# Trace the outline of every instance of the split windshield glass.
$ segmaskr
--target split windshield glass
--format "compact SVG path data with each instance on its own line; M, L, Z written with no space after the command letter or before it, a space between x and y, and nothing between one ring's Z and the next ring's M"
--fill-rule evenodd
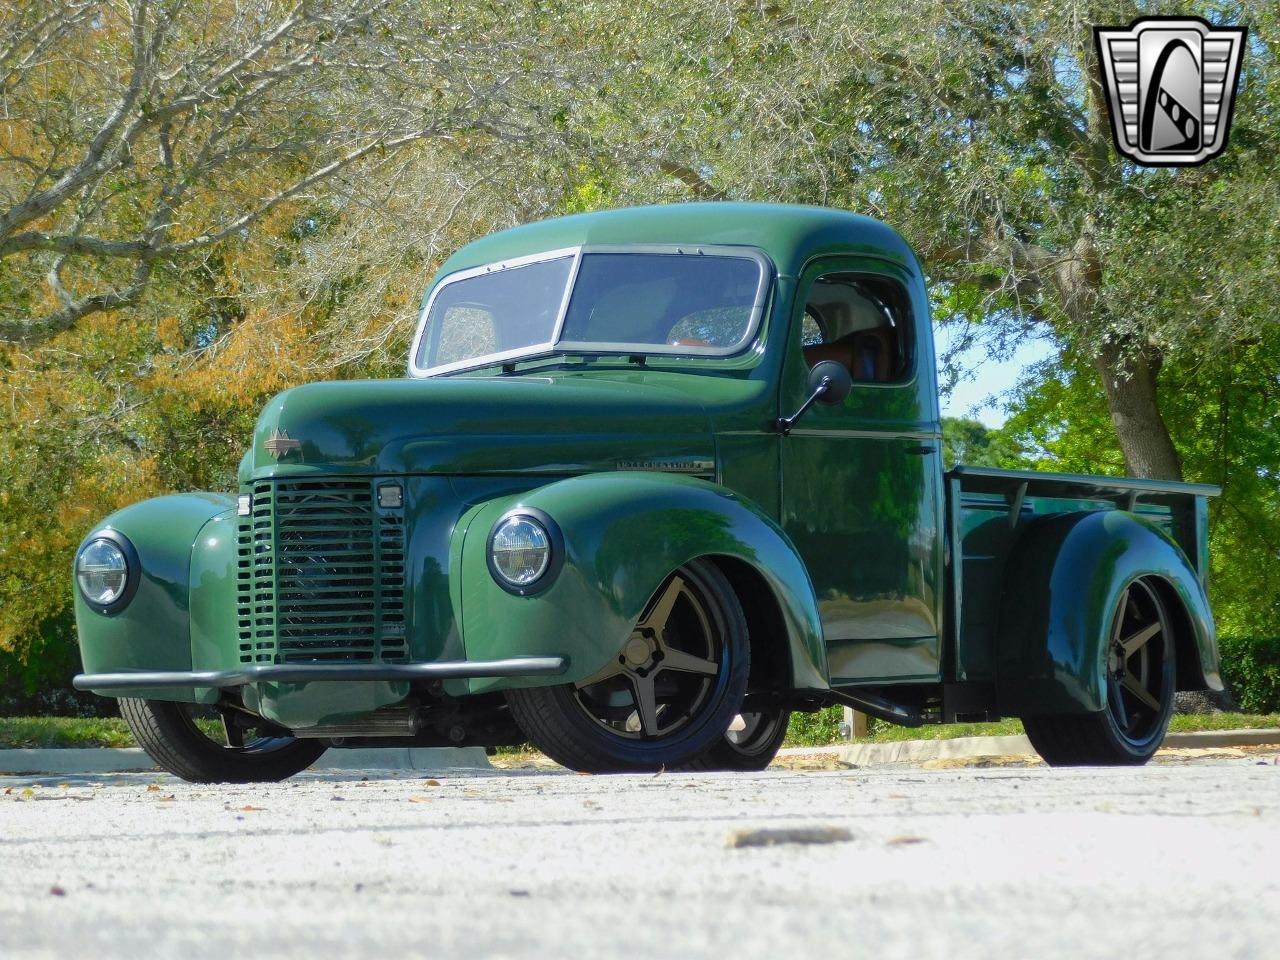
M415 359L416 373L434 373L548 353L622 353L724 356L739 351L753 337L762 308L767 279L763 257L753 254L573 251L535 261L470 271L441 285L429 304Z

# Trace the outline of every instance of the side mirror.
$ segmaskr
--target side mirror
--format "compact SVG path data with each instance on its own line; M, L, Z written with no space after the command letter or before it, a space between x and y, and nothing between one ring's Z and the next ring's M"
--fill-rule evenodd
M848 396L852 388L852 379L850 373L842 364L832 360L818 362L811 370L808 379L809 396L792 417L780 418L776 424L778 431L785 436L789 435L795 424L808 409L816 402L832 405L842 403Z
M839 362L832 360L819 361L811 370L808 379L808 385L811 395L824 404L835 405L842 403L850 394L852 387L852 377L847 368Z

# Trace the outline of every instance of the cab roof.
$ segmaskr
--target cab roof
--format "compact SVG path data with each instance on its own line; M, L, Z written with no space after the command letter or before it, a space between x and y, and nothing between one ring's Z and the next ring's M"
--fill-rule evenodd
M918 270L915 254L897 232L878 220L846 211L812 206L727 202L700 202L625 208L548 219L494 233L462 247L442 265L436 280L459 270L563 248L600 244L669 244L742 245L760 248L771 258L782 276L797 276L806 262L816 256L835 254L878 256Z

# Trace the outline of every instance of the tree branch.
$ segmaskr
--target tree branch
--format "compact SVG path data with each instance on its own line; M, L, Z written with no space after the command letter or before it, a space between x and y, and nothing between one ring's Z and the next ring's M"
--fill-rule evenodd
M28 346L71 329L79 320L93 313L118 309L138 302L147 286L153 267L151 261L144 261L139 264L129 285L67 303L62 309L31 321L0 321L0 342Z
M82 160L68 171L50 187L29 197L0 216L0 236L6 236L18 228L46 215L99 173L111 166L118 149L108 152L108 146L138 101L147 76L149 65L144 33L147 0L140 0L133 14L132 43L134 54L132 75L128 86L120 101L91 141Z
M695 196L704 200L728 200L728 196L710 183L696 171L685 165L672 161L663 160L659 164L659 169L663 172L682 182L691 189Z
M155 251L157 256L170 257L218 242L263 217L280 204L298 195L317 183L333 175L373 152L378 150L393 151L411 143L425 139L439 133L435 127L428 127L388 140L379 140L365 145L315 170L286 189L280 191L258 206L236 218L216 231L208 232L184 241L160 246Z
M38 231L25 231L0 241L0 258L19 252L35 250L55 252L66 255L98 256L112 258L139 258L146 255L149 248L144 242L135 240L125 241L106 240L94 237L47 233Z

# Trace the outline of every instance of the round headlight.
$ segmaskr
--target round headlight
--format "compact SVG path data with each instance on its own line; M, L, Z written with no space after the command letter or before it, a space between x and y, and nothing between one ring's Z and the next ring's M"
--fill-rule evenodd
M545 574L551 562L552 550L551 538L546 528L534 518L526 515L516 515L501 521L495 528L490 541L491 567L495 574L512 587L521 588L530 586Z
M124 595L129 581L129 566L124 551L117 545L105 539L94 539L82 549L76 560L76 577L80 589L88 603L101 607L108 607L120 600Z

